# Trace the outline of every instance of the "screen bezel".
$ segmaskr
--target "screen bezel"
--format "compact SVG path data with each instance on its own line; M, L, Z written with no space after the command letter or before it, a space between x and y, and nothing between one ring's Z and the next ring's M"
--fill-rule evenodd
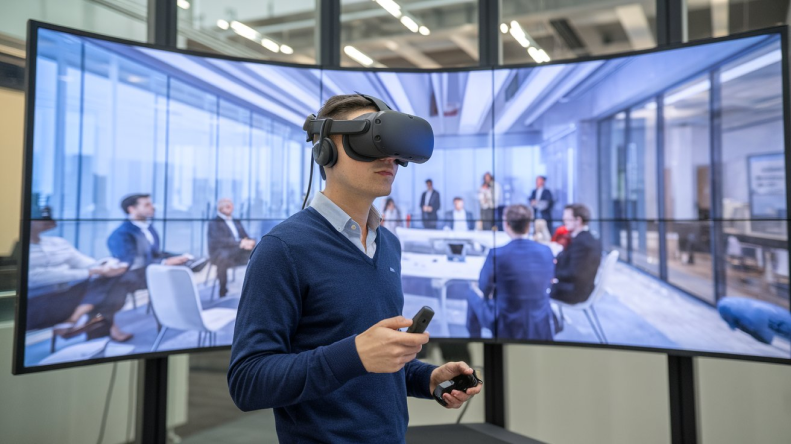
M45 29L115 43L153 49L186 55L242 62L257 63L304 69L315 69L332 71L412 73L444 73L526 68L629 57L771 34L780 35L782 58L783 115L786 177L791 177L788 173L791 156L791 96L789 88L788 26L778 26L716 38L708 38L686 43L678 43L649 49L553 61L541 64L531 63L428 69L391 68L377 69L279 62L200 52L117 38L29 19L26 45L27 55L25 79L26 97L23 163L23 181L21 205L22 215L20 222L20 254L18 272L14 330L13 374L23 374L135 359L161 358L176 354L230 350L230 345L191 348L89 359L55 364L28 367L24 365L25 337L27 319L28 271L30 236L34 122L35 110L35 88L38 30ZM518 344L607 349L667 354L672 356L718 358L791 365L791 358L780 358L678 349L670 349L623 345L553 341L518 340L503 338L433 338L435 342L448 343ZM786 190L786 207L791 209L791 194ZM791 238L786 243L791 251Z

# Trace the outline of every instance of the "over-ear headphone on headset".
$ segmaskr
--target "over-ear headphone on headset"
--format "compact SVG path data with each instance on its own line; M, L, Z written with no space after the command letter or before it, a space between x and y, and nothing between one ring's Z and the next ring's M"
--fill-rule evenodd
M331 128L333 121L332 119L324 119L321 123L321 127L319 135L319 139L314 145L312 151L312 157L317 164L322 167L332 167L337 161L338 155L337 148L332 140L329 136L329 132Z

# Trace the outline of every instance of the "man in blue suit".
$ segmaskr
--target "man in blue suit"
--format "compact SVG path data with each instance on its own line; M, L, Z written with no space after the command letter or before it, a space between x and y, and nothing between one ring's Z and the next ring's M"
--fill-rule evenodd
M497 338L549 341L553 340L552 317L548 291L551 285L554 274L553 254L548 247L528 239L529 226L533 218L533 212L529 207L519 204L507 207L504 213L505 221L504 230L512 240L507 245L490 250L479 277L479 286L484 298L473 292L468 295L468 328L471 337L480 337L480 327L488 327Z
M187 255L174 255L162 251L160 247L160 238L150 220L154 216L155 208L149 194L132 194L124 198L121 203L121 207L128 217L108 238L108 247L112 255L121 261L129 264L129 271L120 277L128 292L146 288L145 268L152 263L160 263L166 265L183 265L191 258Z

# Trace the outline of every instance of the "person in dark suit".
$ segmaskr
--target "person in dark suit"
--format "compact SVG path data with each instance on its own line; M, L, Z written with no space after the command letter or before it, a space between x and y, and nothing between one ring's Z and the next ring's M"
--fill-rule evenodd
M119 278L117 284L110 291L119 294L124 294L147 288L145 271L147 266L153 263L160 263L166 265L183 265L190 259L190 255L177 255L165 252L161 250L159 235L149 220L155 215L155 207L149 194L133 194L122 198L121 209L128 215L128 219L112 232L107 241L108 248L111 254L121 262L129 265L128 271ZM119 303L124 303L122 298Z
M533 218L532 210L524 205L518 204L507 207L504 213L505 222L504 230L512 240L505 246L491 249L481 271L478 284L484 298L472 291L468 296L468 314L467 325L471 337L480 337L480 327L488 327L497 338L541 340L551 341L553 337L552 316L548 292L554 273L553 255L549 247L528 239L529 226Z
M217 277L219 281L219 296L224 297L227 293L227 272L230 267L246 264L255 245L255 241L248 236L240 221L232 218L234 206L230 199L224 198L218 201L218 213L216 218L209 223L208 230L208 245L210 260L217 268Z
M453 199L454 209L446 212L442 225L444 230L461 231L470 231L474 230L475 221L470 211L465 210L464 205L464 200L460 197L456 197Z
M535 219L543 219L547 222L547 226L550 231L552 230L552 210L554 203L553 195L549 189L545 188L546 176L538 176L536 179L536 188L531 193L529 197L529 202L534 212Z
M602 244L589 231L588 224L591 216L590 211L585 205L579 204L566 205L563 214L563 222L572 239L570 245L558 255L555 270L555 279L551 292L551 298L570 304L575 304L587 300L594 288L594 281L601 261L602 251Z
M433 183L431 179L427 179L426 182L427 190L422 193L420 201L421 205L423 227L429 229L433 229L437 228L438 212L440 208L440 196L439 192L433 189Z

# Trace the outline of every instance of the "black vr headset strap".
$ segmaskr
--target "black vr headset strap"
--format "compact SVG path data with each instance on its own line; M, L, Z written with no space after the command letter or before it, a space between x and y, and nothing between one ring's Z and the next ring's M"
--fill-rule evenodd
M359 93L357 93L361 96L365 98L370 101L377 107L378 111L383 111L392 110L392 108L390 107L385 103L381 100L375 97Z

